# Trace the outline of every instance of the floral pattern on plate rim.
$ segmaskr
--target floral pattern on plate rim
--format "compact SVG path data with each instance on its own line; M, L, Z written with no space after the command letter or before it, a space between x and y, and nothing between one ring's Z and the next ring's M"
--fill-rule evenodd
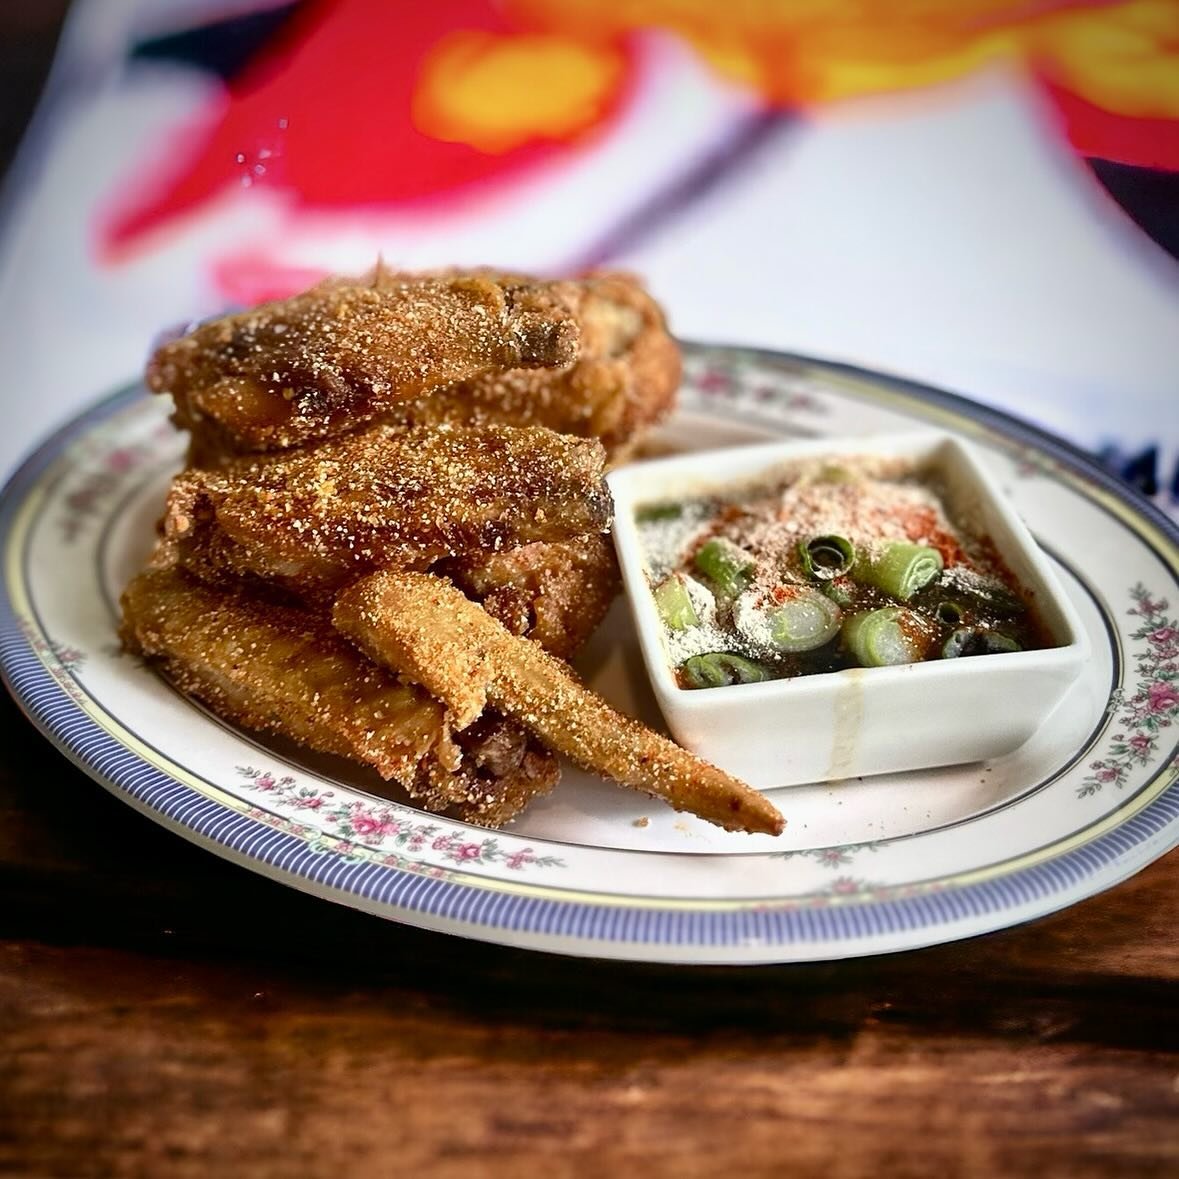
M18 615L17 621L21 631L29 645L56 681L75 703L84 701L85 696L75 681L75 676L83 669L88 655L80 649L49 638L41 632L32 619L24 615Z
M243 765L237 769L248 788L266 796L269 802L327 820L332 832L255 807L246 808L249 816L306 841L313 852L339 856L348 862L367 860L443 879L451 878L453 871L412 857L412 853L438 852L449 864L461 869L498 864L513 870L565 868L565 863L556 856L539 856L529 847L507 853L493 835L475 841L466 833L432 822L417 822L394 804L335 798L335 792L300 784L295 777ZM762 911L822 907L844 903L882 902L939 890L939 884L889 885L840 873L814 888L782 900L751 906ZM874 843L839 848L807 849L782 854L784 859L796 854L815 860L823 867L840 867L849 861L854 850L877 850Z
M877 851L885 841L866 841L864 842L814 848L804 848L775 853L778 858L785 860L802 857L812 860L824 867L843 867L850 863L860 851Z
M101 518L104 510L120 490L125 480L151 460L159 457L161 443L176 440L176 429L168 421L158 425L143 440L130 442L115 442L95 456L95 464L84 472L62 495L62 510L58 521L63 541L70 545L78 539L89 524Z
M690 384L693 393L710 402L718 400L733 403L746 402L754 406L773 403L776 409L822 416L832 412L824 396L825 390L804 372L793 374L774 369L755 355L713 355L706 352L702 355L686 354L684 358L685 384Z
M492 834L474 840L470 834L434 821L418 822L408 812L390 802L366 802L362 799L337 797L334 791L300 784L295 777L240 765L236 770L250 790L266 796L269 803L298 812L313 814L322 826L283 821L273 824L306 840L313 851L339 855L351 860L371 859L384 864L441 874L446 871L410 856L434 851L446 862L465 870L499 864L513 871L565 868L564 860L552 855L538 855L530 846L507 852ZM266 819L267 812L251 807L251 817Z
M1106 755L1088 763L1090 772L1076 790L1079 798L1095 795L1107 785L1125 786L1130 769L1135 766L1146 767L1157 754L1161 732L1172 724L1179 715L1179 623L1167 616L1168 600L1153 597L1140 582L1128 591L1134 603L1126 613L1142 620L1128 639L1142 645L1134 656L1138 681L1131 695L1125 688L1115 692L1108 705L1110 715L1115 714L1119 730L1112 735Z

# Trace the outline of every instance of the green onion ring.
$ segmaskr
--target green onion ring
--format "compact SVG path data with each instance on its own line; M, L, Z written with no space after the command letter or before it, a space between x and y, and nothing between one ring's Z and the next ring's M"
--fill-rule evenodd
M814 650L833 640L840 631L842 616L839 606L815 587L792 585L782 588L769 598L755 591L742 595L733 606L733 622L737 629L756 649L790 654Z
M700 625L700 619L687 588L684 575L674 573L653 589L653 596L661 619L668 630L681 631Z
M734 543L722 537L714 537L701 546L694 558L695 567L713 582L721 594L729 598L735 598L751 583L756 563L754 557Z
M770 672L759 664L731 652L715 652L691 657L680 666L681 678L685 686L691 688L707 688L766 681L771 678Z
M954 631L944 644L942 650L942 658L956 658L990 654L1007 653L1022 650L1020 644L1010 637L999 632L976 628L961 628Z
M847 573L853 566L856 555L855 547L849 539L836 534L826 534L799 541L798 549L805 574L815 580L830 580Z
M888 543L881 552L863 555L852 574L857 580L880 589L896 600L907 601L919 590L930 584L943 570L943 560L937 549L905 541L896 541Z
M857 662L864 667L877 667L907 664L921 661L925 652L924 624L920 616L904 608L894 606L856 613L845 621L842 630L843 642Z

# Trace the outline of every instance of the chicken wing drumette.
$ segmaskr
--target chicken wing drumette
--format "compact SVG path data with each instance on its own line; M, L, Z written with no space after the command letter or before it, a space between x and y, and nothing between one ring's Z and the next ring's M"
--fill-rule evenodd
M359 429L387 411L432 389L489 373L520 369L566 367L578 357L578 323L551 284L498 282L482 274L402 283L324 283L300 295L207 322L185 336L161 346L149 362L146 379L150 389L173 397L175 424L194 433L195 458L281 449Z

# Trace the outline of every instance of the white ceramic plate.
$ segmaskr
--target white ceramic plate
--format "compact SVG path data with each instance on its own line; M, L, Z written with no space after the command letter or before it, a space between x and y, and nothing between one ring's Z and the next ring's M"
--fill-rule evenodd
M932 425L969 438L1055 563L1093 643L1094 659L1049 721L1021 750L995 761L773 792L790 825L780 838L732 835L571 770L556 793L504 831L491 832L420 812L358 768L237 731L177 694L151 670L120 652L115 634L118 591L140 563L183 442L166 423L167 405L135 388L115 395L65 428L24 464L0 501L0 664L12 693L50 739L110 790L164 825L237 862L309 892L393 919L481 939L562 953L698 963L813 960L899 950L965 937L1025 921L1114 885L1179 843L1177 532L1172 523L1076 451L1030 427L951 395L851 369L766 353L690 347L680 411L659 436L665 449L704 448L782 436L860 435ZM578 663L584 675L618 707L659 724L625 606L619 602Z

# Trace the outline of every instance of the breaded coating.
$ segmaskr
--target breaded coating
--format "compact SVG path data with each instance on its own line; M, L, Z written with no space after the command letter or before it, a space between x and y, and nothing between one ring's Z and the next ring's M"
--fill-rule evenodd
M457 740L452 740L442 706L418 687L406 684L369 660L335 630L325 614L269 600L263 594L240 587L227 591L200 583L174 567L151 567L137 576L124 592L121 634L125 647L159 663L181 692L202 701L231 723L285 737L318 751L339 755L373 767L385 778L400 783L425 808L486 825L500 825L516 815L531 800L552 790L559 778L559 762L514 723L490 712Z
M447 385L435 385L416 397L390 402L377 416L381 422L408 427L444 424L536 424L574 435L600 438L612 463L632 454L647 430L670 411L681 379L680 347L668 332L661 309L636 278L624 274L602 273L552 283L543 288L577 323L580 339L577 362L564 368L525 366L488 370ZM189 459L193 465L217 467L241 449L216 421L206 418L182 423L192 432ZM457 274L422 275L379 268L360 280L328 280L320 287L345 289L354 282L382 290L402 290L408 285L434 283ZM476 270L475 276L494 282L536 287L539 280L523 275ZM350 426L338 417L331 429L357 429L373 419L359 414Z
M447 581L431 574L379 572L361 580L338 595L332 615L335 625L375 661L420 684L445 704L452 724L460 730L478 718L488 703L526 727L545 743L583 767L650 794L726 829L779 834L785 825L782 816L762 794L613 709L577 681L566 666L529 640L515 636Z
M602 273L554 284L555 293L575 317L581 333L578 362L562 371L518 368L507 372L487 372L393 407L382 420L418 425L442 422L536 424L566 433L601 439L611 461L618 461L635 448L645 431L671 411L681 378L680 348L668 332L661 309L637 279L625 274ZM530 281L523 276L496 276L503 280ZM384 281L402 281L409 276L396 275Z
M123 594L124 646L161 664L179 689L230 721L373 767L427 810L490 826L502 825L558 783L559 754L733 830L779 831L782 817L760 795L613 710L578 683L565 665L603 618L621 583L613 550L603 535L613 520L604 466L633 451L647 428L671 409L680 378L680 354L658 306L634 277L605 273L554 282L488 270L409 275L380 266L362 279L330 278L302 294L209 322L158 349L146 370L150 389L173 397L175 425L189 432L188 468L173 479L153 558Z
M216 452L252 452L284 448L358 429L386 410L437 387L501 370L566 367L577 358L579 333L576 320L548 285L532 283L497 282L483 274L406 283L322 284L298 296L205 323L187 335L160 347L149 363L146 379L150 390L173 397L177 426L201 432L206 449Z
M596 441L563 436L539 427L490 426L476 429L424 429L399 432L381 427L275 456L239 460L218 470L186 470L173 481L163 521L164 543L187 569L214 583L227 576L266 578L299 593L328 590L374 568L423 568L442 558L487 553L539 540L557 540L610 527L613 505L603 478L604 451Z
M449 562L439 568L513 634L525 635L559 658L571 659L599 625L620 589L621 580L613 547L606 536L588 535L561 542L538 542L476 558Z
M273 603L248 590L221 590L199 583L175 568L150 568L137 576L123 593L121 636L127 648L159 661L180 690L203 701L224 718L249 728L279 734L318 750L345 756L374 767L384 778L411 783L427 755L441 750L443 762L458 763L458 750L441 748L450 743L443 708L420 688L407 685L368 660L339 636L325 617L299 608Z

